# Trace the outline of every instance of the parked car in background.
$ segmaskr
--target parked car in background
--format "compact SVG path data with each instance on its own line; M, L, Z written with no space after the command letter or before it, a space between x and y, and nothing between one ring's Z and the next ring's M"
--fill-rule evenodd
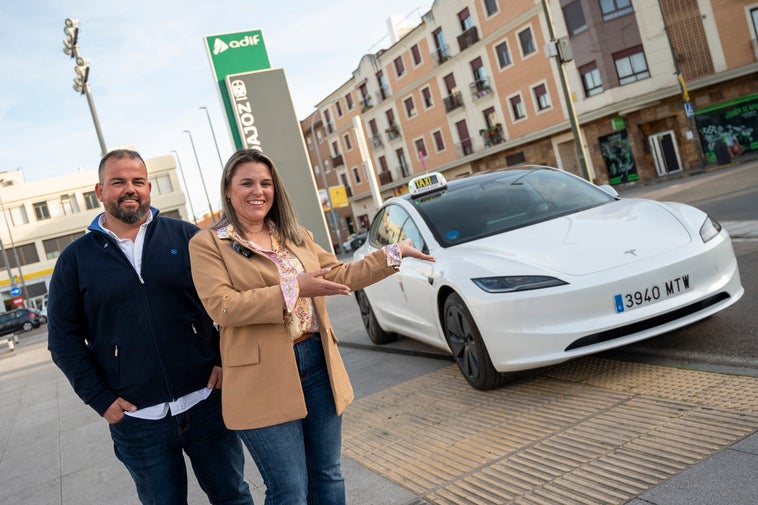
M448 181L438 172L411 179L408 194L387 200L374 217L367 242L353 254L356 260L387 244L410 238L415 247L436 257L434 263L412 258L404 259L398 273L355 293L368 336L376 344L389 343L398 333L450 352L467 381L478 390L502 386L515 371L546 366L653 337L714 315L739 300L744 293L730 237L714 218L694 207L679 203L620 197L611 186L596 186L570 173L543 166L521 166Z
M0 314L0 336L17 332L18 331L28 331L40 327L41 323L40 318L37 313L33 310L25 308L21 308L6 312Z
M352 233L348 238L342 245L344 252L348 252L353 251L362 245L365 241L367 236L367 232L361 232L359 233Z
M40 320L41 324L46 324L47 322L47 307L37 311L37 314Z

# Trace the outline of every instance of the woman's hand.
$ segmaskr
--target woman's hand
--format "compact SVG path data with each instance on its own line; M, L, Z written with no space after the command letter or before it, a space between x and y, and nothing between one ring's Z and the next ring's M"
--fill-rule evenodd
M411 257L432 262L437 261L434 257L424 253L413 247L411 239L406 239L399 242L398 243L399 248L401 253L401 257Z
M349 295L351 291L348 286L330 281L323 278L323 275L329 272L330 268L326 268L304 273L298 277L299 291L299 297L327 296L332 295Z

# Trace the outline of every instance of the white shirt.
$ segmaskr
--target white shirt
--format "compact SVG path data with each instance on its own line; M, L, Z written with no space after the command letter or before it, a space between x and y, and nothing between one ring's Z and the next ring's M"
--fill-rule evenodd
M173 416L186 411L209 396L212 390L208 388L203 388L180 397L177 400L141 408L134 412L125 411L126 415L144 419L156 420L164 418L170 411ZM154 219L151 210L146 220L140 227L134 241L128 238L122 239L105 227L105 214L101 214L98 222L101 228L110 236L115 239L119 247L129 260L137 274L141 276L142 255L147 225Z

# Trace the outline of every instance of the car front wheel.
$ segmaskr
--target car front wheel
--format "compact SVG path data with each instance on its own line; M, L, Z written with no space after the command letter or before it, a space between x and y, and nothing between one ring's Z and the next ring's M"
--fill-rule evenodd
M478 390L486 390L500 387L507 382L509 375L498 372L493 365L483 340L472 316L460 296L454 293L445 300L444 309L445 336L456 363L469 384Z
M374 344L381 345L393 342L396 338L396 334L383 330L377 321L368 299L363 290L355 291L355 295L360 311L362 321L370 339Z
M27 321L22 324L22 329L25 331L29 331L33 329L33 326L31 322L30 322Z

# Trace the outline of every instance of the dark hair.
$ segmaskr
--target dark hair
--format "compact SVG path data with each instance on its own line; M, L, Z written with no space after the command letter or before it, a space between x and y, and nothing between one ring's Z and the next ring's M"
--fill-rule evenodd
M125 158L134 159L138 159L146 169L147 168L145 163L140 154L134 150L122 149L116 149L108 152L101 160L98 169L98 179L101 184L104 182L102 176L106 162L111 159L121 159Z
M230 201L226 195L232 180L239 166L243 164L252 162L261 163L269 168L273 182L274 192L273 204L266 217L274 223L277 229L283 245L290 241L296 245L302 246L304 242L304 237L297 220L296 213L284 185L272 160L260 151L253 149L243 149L234 153L224 166L220 185L223 216L221 220L211 227L218 228L229 223L238 231L243 231L242 226Z

